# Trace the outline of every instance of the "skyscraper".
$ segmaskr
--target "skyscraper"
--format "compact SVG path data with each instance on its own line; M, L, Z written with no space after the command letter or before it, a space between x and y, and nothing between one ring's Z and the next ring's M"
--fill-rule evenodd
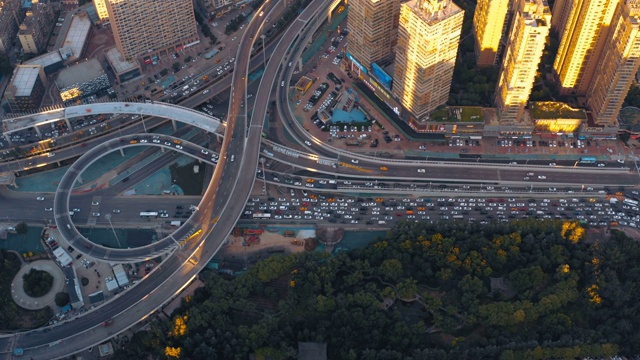
M623 102L632 83L640 65L640 13L635 1L627 1L618 4L611 24L611 28L596 69L594 79L587 93L587 106L591 111L596 124L607 126L617 126L617 117Z
M448 99L460 37L464 11L449 0L411 0L401 5L397 48L396 53L393 93L407 110L417 119L421 119L439 106L445 104Z
M509 40L500 73L495 96L496 105L500 122L504 124L513 124L521 121L523 112L531 92L540 60L543 52L551 24L551 12L545 0L519 0L514 12L514 16L509 35Z
M397 39L397 32L400 9L400 0L349 0L348 28L350 32L348 46L348 52L369 70L374 62L381 66L387 65L393 62L394 56L394 50Z
M146 0L106 0L107 8L117 47L126 60L130 60L145 54L166 56L182 46L197 40L198 36L192 0L172 0L169 5L166 1Z
M567 95L584 96L592 80L597 64L608 34L615 9L620 0L583 0L579 1L560 1L553 11L563 18L553 23L563 27L557 30L562 36L557 55L553 67L560 84L560 94Z
M498 57L501 42L508 18L509 7L511 0L478 0L476 7L473 22L473 27L475 39L475 49L477 64L480 67L489 67L493 66L499 61Z

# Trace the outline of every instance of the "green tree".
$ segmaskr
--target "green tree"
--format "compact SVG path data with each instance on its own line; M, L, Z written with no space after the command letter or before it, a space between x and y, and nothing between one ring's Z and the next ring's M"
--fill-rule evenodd
M26 294L32 297L40 297L46 294L51 290L53 283L53 276L48 273L49 272L33 269L23 275L23 288Z
M24 222L22 222L16 225L16 233L22 235L26 235L28 232L28 225Z
M64 292L57 292L55 296L55 302L57 306L62 307L68 304L70 300L69 295L68 293Z
M174 71L174 72L178 72L181 68L181 66L179 62L174 62L172 65L172 67Z
M396 259L387 259L382 262L379 269L382 276L388 279L396 280L402 275L403 271L402 263Z

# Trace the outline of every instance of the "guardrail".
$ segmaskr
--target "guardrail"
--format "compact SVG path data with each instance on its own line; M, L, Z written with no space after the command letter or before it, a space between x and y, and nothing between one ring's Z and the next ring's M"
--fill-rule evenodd
M535 165L488 163L464 162L436 161L396 160L391 162L395 165L414 167L418 166L422 164L427 165L431 165L443 167L476 167L502 169L517 170L532 170L557 171L589 172L598 171L605 173L627 173L631 170L628 168L608 168L594 167L592 168L542 165ZM267 139L262 139L263 144L269 145L273 148L280 148L285 149L291 154L295 153L302 157L331 161L336 164L339 163L338 158L326 158L312 153L308 153L279 144ZM353 153L342 151L341 156L344 152L351 158L361 158L358 156L353 156ZM379 164L389 164L389 162L384 162L378 161ZM375 177L381 177L380 174Z

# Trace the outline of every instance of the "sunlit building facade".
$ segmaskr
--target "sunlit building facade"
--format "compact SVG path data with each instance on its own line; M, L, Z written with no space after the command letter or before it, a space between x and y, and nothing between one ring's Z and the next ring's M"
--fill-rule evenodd
M559 49L553 67L559 82L561 95L584 96L592 80L609 31L616 6L621 0L583 0L579 1L561 1L555 5L554 12L561 18L554 24L558 24L558 31L561 35Z
M634 0L627 3L619 3L614 14L610 32L596 69L594 79L587 93L587 106L594 118L596 124L611 127L618 125L617 118L623 102L633 81L640 64L640 14Z
M538 67L551 26L551 12L545 0L519 0L515 12L509 35L509 39L496 90L495 101L500 122L504 124L513 124L521 121L524 110L532 89Z
M490 67L496 65L499 61L498 56L500 52L503 37L508 20L508 16L511 0L478 0L474 14L473 25L475 40L475 49L477 64L480 67Z
M109 18L108 11L106 3L109 0L93 0L93 3L96 10L96 12L100 21L104 21L108 19Z
M351 0L349 3L348 26L349 32L349 41L347 47L349 53L369 70L374 62L381 66L385 66L393 62L395 46L397 39L397 33L400 10L400 0Z
M445 104L448 100L459 43L464 13L462 9L449 0L411 0L401 5L398 38L396 50L395 69L393 79L393 93L413 118L420 119L426 116L438 107Z
M166 1L146 0L105 0L117 47L127 61L143 55L154 55L165 56L186 45L198 40L198 36L192 0L172 0L169 7Z

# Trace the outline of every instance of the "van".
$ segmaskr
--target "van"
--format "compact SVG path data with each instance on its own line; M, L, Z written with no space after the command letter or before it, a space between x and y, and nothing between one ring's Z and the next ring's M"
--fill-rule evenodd
M381 220L377 222L379 223L377 224L381 225L386 224L386 221L382 220Z
M292 62L289 62L288 66L291 67L292 66Z
M68 229L72 229L71 228L70 224L66 224L66 226Z
M235 155L231 155L230 160L232 163L235 159Z
M281 87L284 87L284 81L281 82Z

